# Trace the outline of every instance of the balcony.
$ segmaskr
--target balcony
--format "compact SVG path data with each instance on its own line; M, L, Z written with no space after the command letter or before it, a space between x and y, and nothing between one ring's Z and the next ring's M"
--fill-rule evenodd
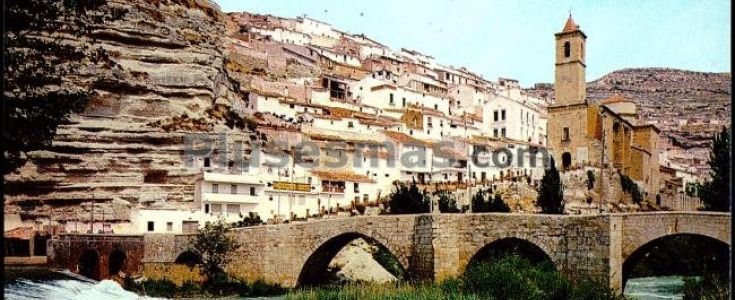
M244 194L236 194L214 193L202 193L202 201L207 202L214 202L237 203L246 203L255 204L259 203L257 194L256 197L248 193Z
M331 193L338 193L343 194L345 191L345 187L337 186L322 186L322 192Z

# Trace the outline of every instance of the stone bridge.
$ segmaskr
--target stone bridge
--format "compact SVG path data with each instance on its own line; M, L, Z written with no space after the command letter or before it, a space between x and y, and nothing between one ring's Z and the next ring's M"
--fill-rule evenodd
M551 215L494 213L472 214L435 214L367 216L235 229L231 232L243 245L234 255L226 270L236 277L249 280L262 279L288 286L295 286L310 283L324 273L329 262L342 247L356 238L363 238L377 243L393 254L411 277L420 280L436 280L460 275L475 257L479 256L485 250L509 241L519 242L537 250L553 262L558 270L570 276L586 275L609 281L612 288L621 289L627 276L625 265L636 262L645 247L670 236L685 234L704 236L716 243L730 247L730 214L699 212L655 212L591 215ZM181 235L152 234L126 238L133 244L143 244L143 256L130 254L122 269L124 273L151 276L173 276L173 269L189 254L186 247L191 236ZM84 244L89 249L99 249L102 244L137 254L139 250L115 242L115 238L83 235L63 235L49 241L49 264L80 272L83 267L80 262ZM100 266L105 267L105 253L103 249ZM100 272L102 278L111 272L105 270Z

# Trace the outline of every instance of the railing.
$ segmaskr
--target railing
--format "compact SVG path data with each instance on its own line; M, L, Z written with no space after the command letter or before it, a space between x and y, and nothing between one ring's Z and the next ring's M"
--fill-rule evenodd
M259 203L257 195L253 196L248 193L240 193L236 194L224 193L202 193L202 200L209 202L217 202L240 203Z
M343 193L345 192L345 188L344 187L332 186L323 186L322 188L322 192L339 193Z

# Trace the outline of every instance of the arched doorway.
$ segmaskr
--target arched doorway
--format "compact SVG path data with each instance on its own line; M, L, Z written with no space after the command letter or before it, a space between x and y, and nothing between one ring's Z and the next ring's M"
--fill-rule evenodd
M203 263L201 257L192 251L188 250L184 252L183 252L177 256L176 260L173 262L176 264L182 264L191 267L202 264Z
M310 255L302 267L296 286L317 286L335 282L335 270L330 270L329 265L338 253L349 243L356 239L361 238L371 245L378 247L378 257L381 257L378 262L390 273L398 279L406 277L406 270L395 255L386 246L374 239L365 235L354 232L350 232L335 236L323 243L315 250ZM377 256L373 255L374 259Z
M718 274L726 277L729 273L730 259L729 260L730 247L727 243L711 237L695 234L675 234L661 237L648 242L631 253L625 260L623 264L623 285L624 289L629 278L668 276L676 275L681 276L701 276L707 274Z
M564 152L562 155L562 170L567 170L571 167L572 159L571 154L568 152Z
M111 252L109 256L108 263L108 270L110 276L117 276L123 270L126 259L126 255L122 250L116 249Z
M96 280L100 280L99 260L100 258L97 252L93 249L89 249L84 251L80 257L78 266L79 274L88 278Z

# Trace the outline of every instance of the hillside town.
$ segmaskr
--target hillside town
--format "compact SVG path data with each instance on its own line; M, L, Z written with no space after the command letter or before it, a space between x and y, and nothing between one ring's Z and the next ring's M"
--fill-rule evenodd
M470 199L475 192L492 187L515 212L536 212L537 187L551 156L562 173L568 214L669 209L694 210L699 206L695 193L686 192L689 185L702 181L701 173L679 166L679 152L662 150L659 124L646 119L635 101L615 92L602 99L587 98L585 50L586 36L570 16L556 36L556 81L551 94L522 88L517 80L508 78L486 79L466 67L445 65L431 55L407 48L393 49L362 34L347 33L306 15L290 18L241 12L221 15L225 23L221 50L226 58L215 76L210 100L188 87L181 93L197 101L174 105L150 103L123 109L118 99L104 98L81 114L78 122L61 129L53 152L38 151L29 156L37 167L24 166L18 174L6 175L6 181L21 187L23 182L49 182L40 169L59 171L66 177L71 172L97 174L98 182L81 181L64 187L51 186L48 193L11 192L6 198L6 228L60 228L61 232L114 233L191 233L210 221L221 219L233 223L256 214L263 222L277 223L381 213L385 202L399 185L414 184L427 193L448 191L461 211L471 211ZM77 138L92 134L94 126L98 132L106 130L142 135L128 139L163 140L176 133L178 159L145 145L125 153L151 153L142 171L124 156L124 163L110 158L110 168L91 161L60 169L44 166L55 160L86 159L61 147L81 147ZM199 70L156 72L141 61L120 59L131 76L146 81L142 86L161 81L153 90L179 83L195 88ZM110 121L109 110L126 111L145 121L142 130L121 119ZM204 35L182 32L191 45L211 47ZM620 181L630 179L641 189L641 196L622 190ZM601 179L595 188L587 188L588 172ZM76 201L77 206L59 205L58 198ZM111 171L123 165L126 171ZM438 205L432 196L432 211ZM110 142L97 137L95 143Z

